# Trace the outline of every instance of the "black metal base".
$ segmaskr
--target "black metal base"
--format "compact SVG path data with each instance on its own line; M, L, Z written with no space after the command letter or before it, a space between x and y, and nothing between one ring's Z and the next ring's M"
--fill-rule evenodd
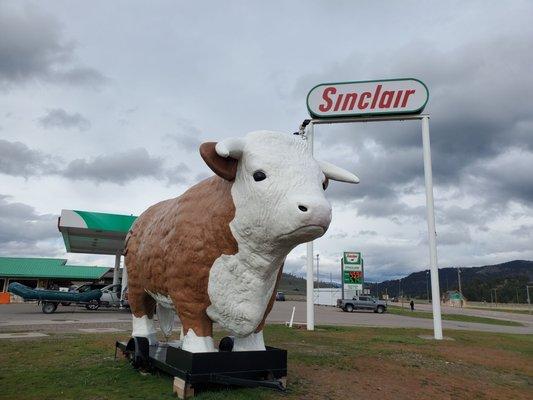
M285 390L284 379L287 374L287 351L282 349L267 346L265 351L224 352L200 353L192 353L170 344L166 346L149 346L145 338L131 338L128 343L116 341L116 349L120 349L131 362L134 367L146 370L160 370L174 377L178 377L188 384L193 385L205 383L211 383L252 387L262 386L281 390Z

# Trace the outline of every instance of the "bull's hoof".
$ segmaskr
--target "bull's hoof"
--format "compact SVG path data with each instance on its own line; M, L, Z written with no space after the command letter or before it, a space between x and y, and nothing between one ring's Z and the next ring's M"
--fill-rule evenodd
M230 352L233 350L234 344L234 339L231 337L228 336L221 339L219 345L219 351L222 352Z
M189 352L194 353L216 352L217 350L214 346L214 342L212 336L197 336L193 330L189 328L188 332L183 339L182 349Z

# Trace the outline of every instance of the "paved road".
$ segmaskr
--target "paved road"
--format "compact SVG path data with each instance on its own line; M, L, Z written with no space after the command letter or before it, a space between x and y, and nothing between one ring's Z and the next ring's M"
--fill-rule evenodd
M40 309L35 303L0 305L0 332L27 331L53 332L58 331L78 332L82 329L101 328L129 330L131 326L131 317L128 310L106 310L90 311L77 307L59 307L56 313L47 315L42 313ZM390 314L377 314L370 312L345 313L336 308L323 306L315 306L315 323L325 325L362 326L408 328L421 328L432 329L432 320L394 315ZM523 327L504 326L463 322L443 321L443 329L456 329L506 333L533 334L533 316L481 310L468 310L468 315L486 316L493 318L514 320L523 323ZM295 307L295 323L305 323L306 302L288 302L276 302L267 322L274 323L284 323L290 319L292 308ZM447 307L442 310L447 313L460 312L460 310ZM417 309L429 309L429 305L417 305Z
M319 306L315 306L315 324L332 325L357 326L393 327L406 328L422 328L433 329L433 323L431 319L426 319L402 316L385 313L386 314L376 314L372 312L362 312L346 313L334 307ZM443 321L443 329L472 330L490 332L528 334L533 334L533 318L525 315L505 313L513 318L518 315L529 319L519 321L526 326L520 327L495 325L487 324L482 324L466 322ZM306 314L306 306L305 302L288 302L277 302L267 320L270 322L284 322L289 320L292 312L292 306L296 307L294 322L305 322Z

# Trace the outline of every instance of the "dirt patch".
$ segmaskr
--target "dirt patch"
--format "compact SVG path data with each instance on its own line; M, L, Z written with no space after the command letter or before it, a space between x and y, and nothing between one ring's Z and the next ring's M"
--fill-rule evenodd
M417 358L409 360L413 364L407 365L403 362L393 363L387 360L379 360L372 358L356 359L358 367L346 369L338 369L322 368L318 366L290 365L290 381L295 380L300 385L307 389L305 395L294 394L289 397L301 399L348 399L355 398L376 399L408 399L412 400L469 399L512 399L516 400L525 399L531 399L532 391L526 387L520 388L503 386L481 376L473 381L472 376L463 376L459 373L447 373L437 372L431 369L427 365L423 368L416 365ZM522 387L524 382L517 382Z
M455 363L474 365L498 369L514 371L512 370L520 371L528 375L533 376L533 363L531 359L525 356L507 351L495 349L464 347L459 348L452 346L446 346L445 348L439 349L439 353L442 358Z

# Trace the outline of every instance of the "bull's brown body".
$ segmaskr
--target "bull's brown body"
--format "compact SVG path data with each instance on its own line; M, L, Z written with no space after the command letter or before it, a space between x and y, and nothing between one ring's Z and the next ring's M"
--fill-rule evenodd
M155 310L156 302L149 293L162 295L170 297L180 318L185 332L192 328L197 336L212 336L212 322L205 311L210 304L207 290L210 270L215 260L223 254L230 255L237 253L238 246L228 226L236 214L231 195L232 182L215 176L197 184L178 197L158 203L148 209L138 217L127 240L125 261L128 272L128 299L134 316L152 318ZM263 319L256 331L260 331L264 324L264 319L272 307L275 296L275 289ZM282 275L280 270L277 281Z

